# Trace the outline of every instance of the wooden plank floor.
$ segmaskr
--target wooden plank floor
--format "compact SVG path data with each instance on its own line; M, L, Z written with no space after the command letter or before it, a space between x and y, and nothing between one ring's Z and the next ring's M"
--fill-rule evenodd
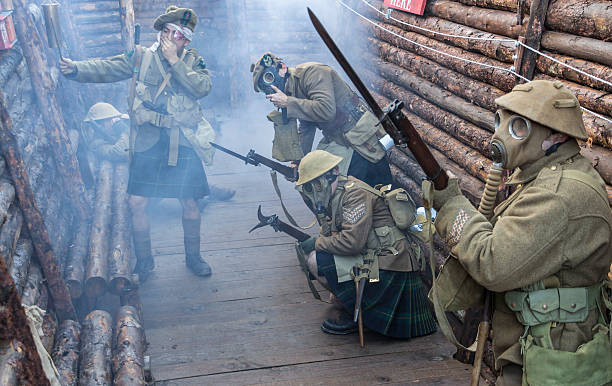
M366 349L360 349L357 335L340 337L323 334L319 327L328 305L313 299L297 263L292 239L269 228L261 229L249 234L248 230L256 223L256 208L261 203L264 214L282 213L273 191L268 172L264 169L241 165L238 161L217 153L215 167L208 177L211 183L236 189L238 193L231 202L210 204L203 213L201 252L214 270L211 278L197 278L185 268L179 204L172 200L165 200L157 205L152 226L152 236L156 267L154 274L140 290L153 377L159 385L326 384L399 384L414 383L444 385L465 384L469 382L470 367L451 359L453 348L440 333L425 337L404 341L391 340L373 333L366 333ZM280 184L288 205L303 225L313 220L290 184L283 180ZM329 297L322 291L323 298Z

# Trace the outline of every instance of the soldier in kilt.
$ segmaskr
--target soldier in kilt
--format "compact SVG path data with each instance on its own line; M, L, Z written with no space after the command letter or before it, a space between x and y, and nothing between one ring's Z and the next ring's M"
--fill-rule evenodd
M354 277L351 273L354 266L369 272L361 305L364 326L375 332L395 338L409 338L426 335L436 331L436 322L430 309L419 272L421 268L421 250L413 239L397 227L385 199L367 184L353 177L340 175L338 167L342 158L321 150L316 150L304 156L299 165L299 177L296 186L316 212L326 212L327 221L322 223L320 235L303 241L300 245L307 257L309 271L334 295L334 304L329 316L321 325L322 331L332 334L348 334L356 331L357 327L353 320L352 313L356 300Z
M146 209L151 197L178 198L184 211L182 219L187 267L196 275L207 276L211 274L211 267L200 257L200 213L197 201L210 192L202 162L208 163L212 162L212 149L208 143L214 139L214 132L203 116L198 100L210 93L211 81L204 62L195 49L187 49L187 45L191 42L198 17L193 10L171 6L154 21L154 28L159 31L157 42L149 48L137 46L134 51L106 59L74 62L69 59L60 60L60 71L70 79L80 82L114 82L132 78L135 85L133 95L131 116L133 129L130 138L131 159L128 189L132 220L135 252L137 259L135 271L143 282L154 268L151 246L149 224Z

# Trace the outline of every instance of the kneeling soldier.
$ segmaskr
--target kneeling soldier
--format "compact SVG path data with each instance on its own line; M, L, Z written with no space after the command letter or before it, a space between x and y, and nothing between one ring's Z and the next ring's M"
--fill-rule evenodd
M327 220L320 221L321 229L320 235L302 242L301 246L307 256L309 271L336 297L334 314L321 324L322 331L333 334L345 334L357 331L351 314L355 308L356 298L355 284L361 277L365 283L361 305L364 326L381 334L398 338L409 338L430 334L436 330L436 323L430 310L419 272L421 268L421 250L412 237L398 228L382 192L353 177L339 174L339 168L342 158L321 150L316 150L304 156L299 166L299 178L295 187L302 193L311 209L327 213ZM414 219L414 203L408 198L411 210L402 214Z

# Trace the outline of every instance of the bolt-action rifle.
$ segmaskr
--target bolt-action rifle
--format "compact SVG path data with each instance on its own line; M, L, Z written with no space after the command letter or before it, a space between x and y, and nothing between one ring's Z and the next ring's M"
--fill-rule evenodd
M252 149L248 152L246 156L243 156L233 151L210 141L211 146L225 153L242 160L247 164L255 166L263 165L271 169L276 171L284 176L289 180L293 180L297 178L297 172L294 167L287 166L261 155L257 153Z

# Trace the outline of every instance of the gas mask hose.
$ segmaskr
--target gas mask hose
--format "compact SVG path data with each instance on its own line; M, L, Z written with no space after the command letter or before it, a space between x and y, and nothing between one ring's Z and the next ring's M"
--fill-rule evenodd
M489 172L487 178L483 194L480 201L478 209L479 212L489 219L492 217L494 207L495 207L498 188L501 185L503 169L500 163L493 163Z

